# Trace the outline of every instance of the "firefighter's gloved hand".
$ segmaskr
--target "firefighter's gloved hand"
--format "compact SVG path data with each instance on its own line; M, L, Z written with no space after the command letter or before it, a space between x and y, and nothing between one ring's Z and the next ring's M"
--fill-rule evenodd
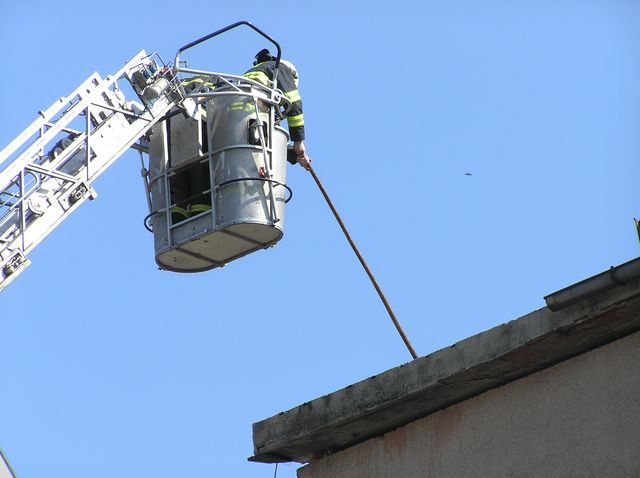
M296 141L293 145L293 149L295 152L297 161L302 167L308 171L311 167L311 159L306 153L306 149L303 141Z
M298 163L305 169L308 171L311 169L311 158L310 158L305 154L302 156L298 156L297 159Z

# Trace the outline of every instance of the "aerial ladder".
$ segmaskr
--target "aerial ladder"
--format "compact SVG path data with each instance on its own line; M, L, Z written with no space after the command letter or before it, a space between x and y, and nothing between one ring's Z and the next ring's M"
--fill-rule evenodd
M46 110L0 153L0 291L29 266L28 255L39 243L86 200L98 197L91 184L131 147L140 152L149 213L143 223L154 235L156 261L161 269L179 272L198 272L222 266L249 253L275 245L283 237L284 205L292 196L285 182L288 133L279 125L290 103L277 87L277 77L267 85L239 76L188 68L179 56L188 49L240 25L247 25L275 45L280 62L281 49L276 41L248 22L241 21L187 44L177 52L174 65L165 64L157 53L151 54L141 51L114 74L103 78L94 73L67 97L61 98Z
M278 68L281 58L281 47L275 40L249 22L240 21L187 44L178 50L173 65L165 64L157 53L149 55L143 49L117 72L103 79L95 72L67 97L60 98L0 152L0 292L30 265L28 254L85 201L98 197L91 184L131 147L140 152L145 190L149 211L143 223L154 236L155 259L160 269L178 272L199 272L219 267L253 252L274 246L284 235L285 204L292 198L292 191L286 184L289 134L281 125L291 103L278 87ZM277 51L274 77L267 85L242 76L188 68L179 56L189 49L241 25L249 27L273 44ZM381 299L402 339L413 357L417 356L371 271L352 239L314 170L310 172Z
M155 55L148 55L143 49L117 72L104 78L94 73L69 95L58 100L46 110L37 112L40 116L0 152L0 291L16 278L30 263L28 255L39 243L86 200L98 196L91 185L107 168L142 137L173 107L180 103L182 99L176 74ZM123 91L123 80L130 84L139 96L136 100L127 100Z

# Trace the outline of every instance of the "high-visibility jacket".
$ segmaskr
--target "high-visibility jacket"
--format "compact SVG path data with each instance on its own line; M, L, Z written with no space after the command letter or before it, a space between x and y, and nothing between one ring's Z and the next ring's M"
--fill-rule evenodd
M304 119L302 105L302 101L297 86L296 76L293 71L288 65L281 61L278 69L277 86L286 96L292 105L287 114L287 122L291 140L296 141L301 141L305 139ZM275 61L269 60L258 64L246 72L243 76L261 83L267 86L271 86L269 82L273 80L275 69Z

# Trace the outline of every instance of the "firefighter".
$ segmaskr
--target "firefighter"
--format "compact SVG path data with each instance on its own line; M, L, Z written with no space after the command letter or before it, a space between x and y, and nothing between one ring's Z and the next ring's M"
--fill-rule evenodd
M298 91L298 73L294 65L290 62L281 59L278 70L277 87L282 90L292 105L287 115L287 121L291 140L293 141L293 150L295 154L295 159L289 161L293 164L298 163L308 171L310 167L311 160L307 154L304 142L305 136L304 121L301 98ZM242 76L269 86L274 77L276 58L266 48L256 54L253 67Z

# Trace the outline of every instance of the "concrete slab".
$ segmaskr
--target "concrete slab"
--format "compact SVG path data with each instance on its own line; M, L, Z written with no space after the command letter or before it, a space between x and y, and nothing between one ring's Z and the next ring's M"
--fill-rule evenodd
M448 347L299 406L253 425L254 456L249 460L268 463L292 461L305 462L349 447L392 430L449 406L640 330L640 279L602 290L567 308L556 312L544 308L464 340Z

